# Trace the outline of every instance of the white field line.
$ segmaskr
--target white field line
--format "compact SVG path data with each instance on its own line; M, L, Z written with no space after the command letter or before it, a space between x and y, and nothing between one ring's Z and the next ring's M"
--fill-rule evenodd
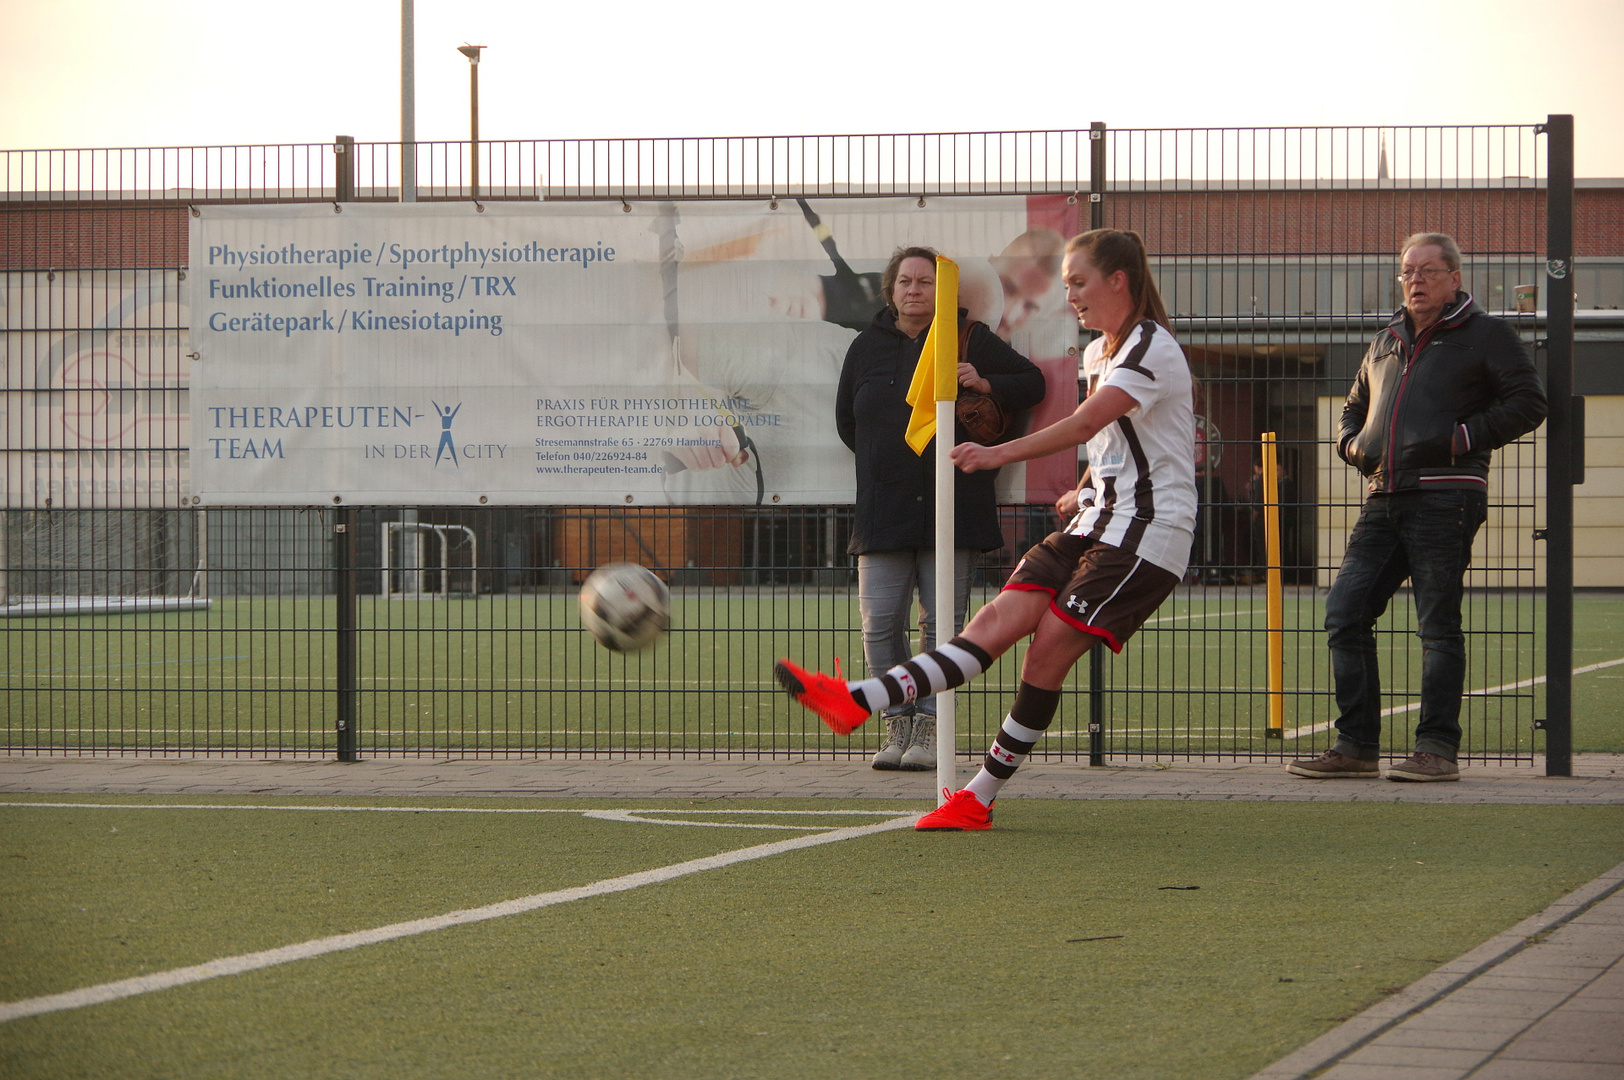
M1541 684L1547 682L1547 676L1541 676L1475 691L1466 691L1470 696L1484 696ZM1331 729L1334 725L1334 720L1292 729L1284 733L1284 739L1293 739ZM1570 673L1575 676L1624 664L1624 657L1576 668ZM1419 710L1420 702L1412 702L1404 705L1390 707L1381 711L1381 717Z
M236 975L355 948L509 916L582 899L593 898L789 852L912 826L915 814L867 825L837 829L734 850L566 889L541 893L484 906L207 962L186 967L0 1005L0 1023L46 1013L84 1007L186 985L228 975Z
M1228 734L1243 735L1253 733L1254 728L1242 726L1200 726L1184 728L1175 728L1170 725L1166 727L1148 727L1108 728L1107 735L1151 735L1169 738L1199 738L1209 734ZM1084 738L1091 734L1086 728L1080 729L1050 728L1046 733L1049 738L1064 737Z
M1217 612L1188 612L1184 614L1173 615L1147 620L1143 625L1152 625L1160 623L1199 619L1255 614L1266 609L1254 607L1251 608Z
M251 654L236 654L228 656L162 659L91 665L77 665L73 667L40 669L21 669L0 671L0 675L16 675L25 674L34 675L135 667L145 667L165 665L222 662L230 660L250 658Z
M669 815L795 815L895 817L894 811L766 810L741 809L667 810L582 810L559 808L447 808L224 804L165 804L0 802L0 808L36 808L157 810L239 810L337 812L514 814L576 814L593 819L631 823L697 827L792 831L828 831L828 825L789 825L716 821L669 820ZM665 816L649 818L648 813Z
M329 727L201 727L197 728L167 727L54 726L47 723L20 722L0 725L0 731L28 734L43 732L56 735L95 735L116 732L157 736L240 735L290 736L309 734L328 735ZM427 733L444 738L459 736L592 736L615 733L601 729L579 729L538 727L486 728L440 726ZM697 727L688 729L621 729L621 734L656 736L752 737L796 734L800 729L717 730ZM367 727L366 734L382 738L425 734L420 729L408 728ZM442 747L436 752L451 752L451 747ZM1123 692L1133 691L1133 687L1123 687ZM1250 688L1233 687L1236 691Z
M248 653L234 656L145 661L37 670L0 671L0 675L32 675L146 666L219 662L247 658ZM1266 609L1257 607L1214 612L1194 611L1147 620L1143 625L1151 625L1256 614ZM511 690L560 686L583 692L593 692L604 688L581 684L577 681L544 679L509 680L506 686ZM439 686L481 682L480 676L448 676L435 680L436 686L415 689L425 693L443 692ZM238 682L286 682L300 677L291 675L271 674L239 676ZM777 688L776 681L769 679L719 689L720 691ZM666 685L697 686L715 686L715 680L697 679L666 679ZM172 682L191 682L218 678L218 672L205 675L176 674L168 678ZM401 693L411 692L412 687L399 688L399 680L362 677L359 681L363 684L376 683L398 688ZM315 693L323 688L309 687Z
M785 825L760 823L756 824L744 824L714 821L684 821L642 816L646 813L662 814L664 811L593 810L580 812L585 817L601 820L642 824L655 824L679 826L723 828L742 828L762 830L809 831L825 830L829 826ZM889 812L874 812L885 815Z
M847 817L853 816L896 817L895 812L887 810L799 810L733 808L585 811L572 808L499 808L261 804L186 804L78 803L23 801L19 802L0 802L0 808L115 809L126 810L228 810L385 813L431 814L513 814L517 815L570 814L609 820L680 825L699 825L741 828L776 828L789 827L727 823L671 821L639 817L650 812L665 815L749 815ZM809 829L826 829L828 826L805 826Z

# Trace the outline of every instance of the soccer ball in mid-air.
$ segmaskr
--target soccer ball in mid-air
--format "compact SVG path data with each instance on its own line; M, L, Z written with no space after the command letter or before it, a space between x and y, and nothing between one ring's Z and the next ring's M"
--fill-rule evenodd
M615 563L598 568L590 574L583 584L580 594L581 615L584 626L604 647L617 652L627 652L645 648L659 639L670 626L670 601L668 588L654 573L641 565L630 563Z

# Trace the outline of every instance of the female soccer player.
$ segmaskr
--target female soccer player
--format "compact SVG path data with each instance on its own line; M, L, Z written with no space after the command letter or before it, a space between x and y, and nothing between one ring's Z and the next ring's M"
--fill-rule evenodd
M847 734L877 711L964 684L1020 640L1031 635L1015 700L976 778L915 825L920 830L989 829L994 799L1049 726L1058 708L1065 680L1076 661L1101 640L1116 652L1174 589L1187 569L1195 516L1193 382L1187 360L1172 336L1141 238L1135 232L1102 229L1069 240L1062 269L1067 298L1084 328L1102 333L1084 352L1085 398L1072 415L1028 436L997 446L962 443L951 451L956 466L967 473L1048 455L1087 442L1089 465L1076 492L1057 503L1071 522L1027 552L998 596L979 611L959 636L872 679L847 682L780 660L774 674L793 698L816 713L838 734Z

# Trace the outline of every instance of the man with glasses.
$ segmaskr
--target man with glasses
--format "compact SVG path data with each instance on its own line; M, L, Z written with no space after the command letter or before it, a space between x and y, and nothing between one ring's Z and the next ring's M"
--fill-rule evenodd
M1486 517L1487 478L1491 452L1533 430L1546 415L1545 395L1529 351L1510 325L1485 313L1461 286L1461 252L1453 237L1421 232L1402 242L1400 281L1405 304L1368 348L1341 416L1338 453L1368 480L1368 494L1327 601L1326 621L1339 716L1335 746L1319 757L1288 764L1290 774L1317 779L1378 777L1382 729L1380 681L1374 625L1406 577L1411 583L1423 651L1419 717L1411 756L1387 771L1390 781L1452 781L1460 778L1456 760L1462 734L1459 721L1466 665L1461 620L1463 581L1476 533Z

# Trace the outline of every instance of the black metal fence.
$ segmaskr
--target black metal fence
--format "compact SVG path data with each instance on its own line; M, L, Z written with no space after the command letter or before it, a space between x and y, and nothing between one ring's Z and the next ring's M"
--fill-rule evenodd
M1070 225L1134 228L1146 237L1176 329L1199 379L1201 513L1187 583L1120 656L1094 655L1040 753L1083 758L1271 757L1322 750L1332 710L1320 608L1362 493L1330 448L1336 415L1366 344L1397 305L1396 242L1413 231L1451 231L1467 251L1466 289L1523 328L1551 375L1550 427L1498 453L1490 513L1469 578L1467 756L1524 762L1548 748L1552 772L1566 770L1566 650L1570 653L1571 511L1564 550L1561 505L1570 493L1566 375L1573 325L1557 288L1535 314L1518 290L1548 289L1547 259L1571 258L1571 125L1558 116L1550 125L1453 128L1127 130L778 138L503 142L468 144L417 144L403 192L401 147L391 143L0 152L6 301L5 512L0 551L6 745L10 752L549 755L577 754L840 755L872 747L831 737L779 695L768 674L777 655L860 667L848 507L748 508L486 507L182 508L189 436L183 291L188 207L207 202L726 199L1002 193L1059 200ZM573 593L591 567L622 558L656 567L674 586L676 628L657 648L622 658L599 649L578 626ZM1269 685L1258 436L1269 431L1281 449L1285 680ZM1407 748L1420 658L1404 596L1382 624L1391 750ZM960 753L976 754L998 726L1012 691L1018 656L961 694ZM1017 555L1054 525L1048 506L1005 507L1006 547L983 560L977 596L993 592ZM23 473L40 453L56 455L55 493L24 497ZM1270 690L1287 699L1284 738L1267 730Z

